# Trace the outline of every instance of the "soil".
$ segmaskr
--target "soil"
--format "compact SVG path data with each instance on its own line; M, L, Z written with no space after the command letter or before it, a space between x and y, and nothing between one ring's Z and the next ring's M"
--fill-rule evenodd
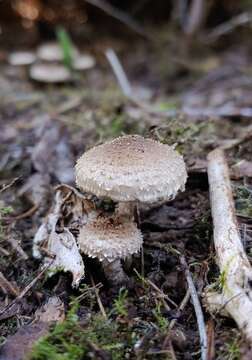
M78 288L71 288L71 274L60 272L49 278L44 273L27 292L6 311L6 307L15 299L15 293L0 281L0 312L0 333L3 346L0 358L11 360L26 356L39 336L34 336L33 326L44 334L44 326L31 324L35 321L35 311L55 295L63 302L66 315L76 302L77 328L87 333L88 342L78 335L74 339L66 332L73 343L80 343L84 349L82 355L73 355L68 359L200 359L199 334L193 306L189 298L183 310L178 309L187 292L185 273L179 257L185 256L202 305L209 338L213 340L209 347L209 360L249 358L249 349L233 321L218 314L210 314L204 306L203 291L208 285L218 281L220 275L215 261L206 167L206 155L211 149L242 137L249 124L251 116L248 112L252 83L248 75L251 71L249 66L250 54L236 47L224 53L207 53L204 57L207 69L200 68L202 61L190 55L181 63L179 58L167 61L172 56L170 43L154 45L142 40L136 40L132 44L112 38L94 41L89 49L98 61L93 69L77 75L72 83L59 85L38 84L29 79L27 68L8 65L6 61L9 49L4 50L0 67L0 142L1 156L0 163L1 187L0 271L19 294L40 273L42 260L35 260L32 255L33 238L43 220L52 210L57 184L64 183L74 186L74 163L84 150L122 134L140 134L170 144L176 143L177 150L183 154L187 165L189 177L185 191L169 202L151 207L140 206L139 225L144 235L143 253L132 256L132 261L123 265L130 280L125 287L119 288L111 285L104 276L101 265L97 260L84 257L86 275ZM239 222L247 254L251 257L252 204L251 199L251 143L249 138L228 149L227 154L232 175ZM135 92L151 105L154 114L136 105L124 97L102 51L108 44L118 52ZM88 338L97 328L92 321L101 313L100 300L111 325L116 327L112 349L101 338ZM53 333L54 324L50 327L52 334L48 341L54 345L59 357L34 352L30 359L64 359ZM20 340L26 351L14 348ZM248 160L245 167L238 167L241 160ZM79 230L71 228L75 237ZM93 290L98 283L99 294ZM177 115L182 108L184 115Z

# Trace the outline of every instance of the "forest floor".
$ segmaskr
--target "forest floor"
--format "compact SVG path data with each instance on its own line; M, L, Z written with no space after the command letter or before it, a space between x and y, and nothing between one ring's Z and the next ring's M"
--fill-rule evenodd
M252 221L252 144L248 134L251 112L252 79L248 53L240 47L224 53L202 52L202 59L172 55L175 44L168 42L159 46L140 41L130 44L109 38L105 43L95 42L90 49L97 60L97 66L84 73L80 73L72 83L64 85L41 85L30 80L26 68L8 65L4 59L9 50L3 51L0 67L0 173L1 177L0 272L0 331L2 347L0 358L11 360L25 358L38 359L200 359L200 347L198 329L193 306L188 296L184 269L180 262L181 255L185 256L203 307L209 342L209 359L232 360L249 357L248 350L242 337L234 322L217 314L209 314L202 301L202 293L207 285L222 282L215 261L215 253L212 238L212 226L206 166L206 154L217 146L226 145L241 235L248 257L252 257L251 241ZM62 271L50 278L41 272L41 262L32 257L33 237L53 205L57 184L64 183L74 186L74 165L76 160L86 149L123 134L139 134L157 139L165 143L174 144L186 161L189 176L186 189L173 200L158 207L140 208L140 226L144 236L143 254L134 255L132 264L125 264L125 269L131 281L127 288L113 288L106 280L98 261L85 257L86 275L78 289L71 288L71 275ZM125 98L103 53L107 44L118 52L130 80L134 93L149 105L148 109L140 107ZM46 307L50 320L54 314L59 324L53 326L49 320L41 320L41 308ZM242 139L236 144L231 143L235 139ZM34 344L43 334L43 339Z

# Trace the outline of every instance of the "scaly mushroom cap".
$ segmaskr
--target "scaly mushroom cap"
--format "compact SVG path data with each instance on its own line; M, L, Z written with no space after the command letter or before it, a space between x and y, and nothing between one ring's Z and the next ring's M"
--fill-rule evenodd
M142 202L152 203L160 201L172 199L179 190L183 191L187 177L186 167L182 156L171 147L160 143L151 139L146 139L137 135L130 135L117 138L117 139L95 147L83 154L76 164L76 183L83 191L90 192L99 197L108 197L115 201L133 201L138 200Z
M69 70L63 65L57 64L35 64L31 66L29 74L31 79L39 82L50 83L58 83L67 82L71 80L71 74Z
M118 258L122 259L139 251L143 241L142 234L134 222L117 217L116 216L110 217L101 216L87 223L80 231L78 241L81 252L93 258L97 258L101 261L106 260L110 262Z

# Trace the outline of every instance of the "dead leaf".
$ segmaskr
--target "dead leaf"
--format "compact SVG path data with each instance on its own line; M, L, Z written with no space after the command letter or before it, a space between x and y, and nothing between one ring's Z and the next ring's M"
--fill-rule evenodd
M46 335L49 329L49 323L40 322L36 324L28 325L22 327L13 335L9 337L6 342L2 347L0 351L0 360L23 360L27 354L31 351L33 344L41 337Z
M32 160L34 168L39 172L43 174L49 174L55 176L60 182L67 183L74 183L74 159L72 150L69 141L69 135L66 128L59 121L49 118L45 118L42 126L37 134L38 138L38 142L32 152Z
M31 350L35 342L48 333L50 324L53 322L62 322L65 317L64 306L62 302L58 297L55 296L48 299L47 303L45 304L35 312L35 317L37 320L37 322L22 327L13 335L9 337L6 342L2 347L0 351L0 360L24 360Z
M35 312L35 317L40 320L38 321L47 322L62 322L65 318L65 311L63 302L61 301L59 297L55 296L53 296L48 299L47 303L42 306Z
M33 256L36 258L41 258L44 256L43 262L46 267L50 262L49 274L52 275L58 271L72 272L73 278L72 286L78 286L79 282L84 276L84 264L75 239L72 233L64 226L60 233L56 231L56 226L58 221L61 216L61 210L64 200L60 191L57 191L55 197L55 204L51 212L48 216L45 221L40 227L35 235L33 242ZM46 254L41 251L44 247ZM52 263L53 256L54 258Z

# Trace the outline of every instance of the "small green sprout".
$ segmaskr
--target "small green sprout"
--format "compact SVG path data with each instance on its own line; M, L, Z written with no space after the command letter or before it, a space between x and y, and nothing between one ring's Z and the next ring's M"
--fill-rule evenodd
M56 30L56 34L58 41L63 53L63 60L64 64L67 68L72 69L73 61L74 47L71 39L67 31L62 27L58 27Z

